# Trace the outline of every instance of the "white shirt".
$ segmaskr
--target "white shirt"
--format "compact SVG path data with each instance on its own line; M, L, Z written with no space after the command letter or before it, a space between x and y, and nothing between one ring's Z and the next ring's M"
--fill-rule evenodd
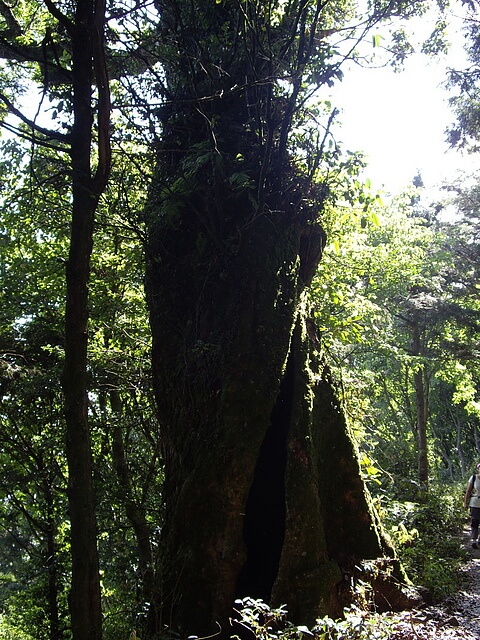
M480 508L480 479L476 474L474 484L470 499L469 506L472 507Z

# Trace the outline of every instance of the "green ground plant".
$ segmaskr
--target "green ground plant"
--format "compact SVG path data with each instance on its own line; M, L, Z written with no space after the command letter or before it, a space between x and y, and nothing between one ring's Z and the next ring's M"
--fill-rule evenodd
M294 625L288 622L288 612L283 606L276 608L271 608L263 601L250 598L244 598L236 602L237 609L234 624L235 633L231 636L235 640L239 640L243 637L245 629L258 640L308 640L312 638L319 640L385 640L390 636L391 624L387 619L368 612L357 606L352 606L345 609L344 618L340 620L335 620L327 616L317 620L315 625L310 628L304 625Z
M451 484L439 484L432 484L431 490L422 503L418 502L402 502L382 498L381 516L384 524L393 541L400 559L413 583L425 587L432 595L435 603L458 590L459 567L464 560L466 552L462 544L462 530L467 516L462 507L463 488L459 483Z

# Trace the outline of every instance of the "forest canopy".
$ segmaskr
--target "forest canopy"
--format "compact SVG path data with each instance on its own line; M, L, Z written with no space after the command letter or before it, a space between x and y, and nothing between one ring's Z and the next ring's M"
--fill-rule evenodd
M432 34L422 47L429 56L445 50L449 6L424 2L286 2L161 0L120 5L91 0L60 2L26 0L12 5L0 1L1 203L0 236L0 455L2 460L0 526L0 638L97 640L101 638L230 635L235 601L256 598L274 607L285 604L295 624L311 625L321 616L338 616L355 600L358 584L369 583L372 607L398 609L419 602L380 515L385 501L425 503L432 483L454 483L466 476L478 454L478 219L479 193L476 179L445 185L445 199L431 204L419 178L386 205L363 177L364 155L341 148L331 133L338 112L327 91L337 82L348 82L346 63L368 64L380 48L385 62L399 68L411 50L408 21L435 17ZM451 140L476 152L477 28L474 2L465 20L471 68L450 72L450 83L457 86Z

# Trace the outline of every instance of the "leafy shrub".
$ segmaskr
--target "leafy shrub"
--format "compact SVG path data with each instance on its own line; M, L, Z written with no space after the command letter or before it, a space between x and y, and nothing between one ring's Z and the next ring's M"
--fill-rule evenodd
M244 598L236 601L238 617L234 619L234 625L239 631L239 635L233 633L232 638L239 639L242 635L241 630L246 629L258 640L386 640L390 635L391 629L390 624L386 619L353 606L344 610L345 618L341 620L336 620L326 617L317 620L315 625L310 629L304 625L295 626L287 620L287 612L284 606L275 609L271 608L261 600L255 600L251 598Z
M5 616L0 615L0 640L35 640L34 637L20 630L15 626L10 625L10 623L3 617Z
M460 488L452 485L432 486L431 490L422 503L414 502L400 502L386 499L382 499L381 517L384 525L392 540L407 574L414 584L425 586L431 593L435 602L456 591L458 587L458 567L466 555L461 545L462 525L466 514L461 509Z

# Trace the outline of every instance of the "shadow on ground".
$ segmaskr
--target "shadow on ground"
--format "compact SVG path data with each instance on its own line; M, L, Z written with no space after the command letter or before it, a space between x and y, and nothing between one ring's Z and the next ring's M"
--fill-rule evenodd
M399 614L386 615L390 620L392 627L392 631L388 636L388 640L480 640L480 549L472 549L469 537L469 529L465 527L461 542L467 553L466 561L462 569L460 579L460 590L453 596L448 598L439 605L426 607L420 610L406 611Z

